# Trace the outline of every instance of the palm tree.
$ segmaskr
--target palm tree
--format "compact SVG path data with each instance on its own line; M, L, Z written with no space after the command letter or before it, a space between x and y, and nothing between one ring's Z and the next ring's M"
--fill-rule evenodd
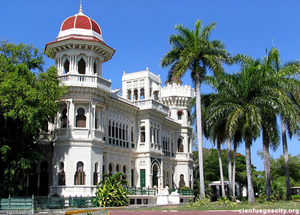
M281 66L279 52L276 48L272 48L268 56L270 62L270 66L271 70L269 70L274 78L273 90L272 91L278 98L278 103L280 115L281 123L282 140L285 165L286 187L287 199L291 199L290 184L289 169L288 158L288 154L286 132L288 133L291 138L299 129L300 115L300 97L299 99L300 91L300 81L294 77L299 74L300 65L300 61L290 61Z
M223 71L222 62L230 62L229 54L220 40L209 40L209 36L216 25L215 21L206 26L202 26L202 21L197 20L195 24L195 30L191 30L179 24L175 28L179 34L172 34L169 39L169 43L171 44L171 50L165 54L161 60L161 66L164 68L170 66L168 77L169 81L174 75L178 80L190 69L192 80L195 86L196 94L196 103L197 125L197 138L198 142L199 164L200 188L200 198L205 197L205 191L203 167L203 151L202 130L201 107L201 84L205 79L207 71L210 70L214 72Z
M203 109L202 116L203 114L202 120L204 136L207 138L209 138L213 141L214 145L217 145L218 156L219 166L221 189L222 197L226 197L225 190L224 181L223 168L221 152L221 144L225 142L226 138L225 126L225 122L223 122L215 124L208 124L207 125L206 120L209 116L205 115L207 106L211 103L214 97L214 95L213 94L203 95L202 100Z
M247 56L240 55L236 58L241 64L241 71L236 74L219 74L209 82L214 84L218 93L216 95L213 102L209 107L206 114L210 116L206 123L211 124L216 124L216 122L226 122L226 131L230 139L235 139L239 136L245 141L246 163L247 174L248 194L248 202L251 203L255 202L252 180L251 149L252 142L260 135L260 129L262 125L262 115L261 108L266 107L273 108L272 103L268 101L269 98L261 93L260 78L261 61L253 59Z

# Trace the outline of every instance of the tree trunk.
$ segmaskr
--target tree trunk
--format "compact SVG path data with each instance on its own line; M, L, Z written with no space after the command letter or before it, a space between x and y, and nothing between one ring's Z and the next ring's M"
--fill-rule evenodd
M255 201L254 191L253 187L252 178L252 173L251 156L251 141L247 140L245 140L245 144L246 162L247 176L248 198L248 203L254 203Z
M285 120L281 115L281 121L282 137L283 153L285 165L285 169L286 185L287 200L290 200L291 198L290 180L289 171L289 158L287 142L286 133Z
M232 183L233 185L232 188L234 198L236 196L236 192L235 187L236 189L235 184L235 178L236 162L236 155L237 145L235 142L234 146L233 159L233 164L232 179Z
M231 142L230 137L227 141L227 152L228 168L228 172L229 188L229 197L233 196L233 191L232 176L232 169L231 154Z
M267 199L265 200L269 201L270 199L271 194L272 190L271 185L271 174L270 159L269 146L269 142L266 135L267 135L265 130L263 127L263 149L264 165L266 181L266 191Z
M221 144L219 143L217 143L218 156L219 164L220 177L221 185L221 189L222 197L225 197L224 179L223 174L222 160L221 153Z
M200 187L200 199L205 198L205 188L204 179L203 160L203 148L202 125L201 98L201 85L199 79L196 84L196 108L197 126L197 133L198 147L198 151L199 169Z

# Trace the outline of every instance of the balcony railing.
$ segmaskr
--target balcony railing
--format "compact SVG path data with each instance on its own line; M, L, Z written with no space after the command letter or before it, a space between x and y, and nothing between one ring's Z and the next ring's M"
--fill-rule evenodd
M149 188L143 187L128 187L127 190L130 196L131 195L156 195L157 193L157 188L151 188L147 187Z
M141 109L152 109L157 110L167 115L169 110L169 107L159 102L152 99L149 99L145 100L141 100L135 101L133 102L135 106L137 106Z
M110 81L98 76L94 76L83 74L66 74L65 75L61 75L58 79L67 86L82 86L99 88L109 92L111 91L111 81Z

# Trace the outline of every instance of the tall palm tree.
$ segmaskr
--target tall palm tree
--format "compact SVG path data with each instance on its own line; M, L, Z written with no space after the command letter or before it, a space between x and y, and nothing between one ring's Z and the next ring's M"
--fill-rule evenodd
M216 87L217 93L213 102L207 110L206 114L211 117L207 120L207 124L225 121L226 123L226 132L228 133L228 137L232 139L239 135L245 141L246 163L247 174L248 194L248 202L252 204L255 200L252 179L251 150L252 143L260 134L260 129L262 125L262 108L274 108L272 102L270 102L268 96L261 94L261 70L261 60L256 60L250 57L242 55L238 55L236 59L241 63L241 71L236 74L218 74L212 82Z
M220 123L214 124L207 124L206 121L209 116L206 115L206 109L212 101L215 95L211 94L207 94L209 95L204 95L202 98L203 109L202 115L203 115L202 119L204 136L211 139L215 145L217 145L218 156L219 166L220 177L221 187L221 191L222 197L226 197L225 190L224 181L223 168L221 152L221 144L225 142L226 138L225 126L225 122L224 121Z
M275 48L272 48L268 56L270 62L270 66L271 70L269 70L274 78L274 82L272 91L278 98L278 103L280 115L283 150L285 165L286 187L287 199L291 199L290 185L289 172L288 157L287 140L286 136L288 131L289 136L292 137L299 130L300 114L300 82L295 76L299 75L300 67L300 61L290 61L281 66L280 57L279 51Z
M205 79L207 71L210 70L214 72L223 71L222 62L230 62L229 54L220 40L209 40L212 31L215 27L217 23L213 22L206 26L202 26L202 21L197 20L195 24L195 30L191 30L179 24L175 28L179 34L172 34L169 39L169 43L171 44L171 50L165 54L161 60L161 66L164 68L170 66L168 77L169 81L174 75L178 80L189 70L191 73L192 80L195 86L196 96L197 131L198 148L199 158L200 193L200 198L205 197L205 191L203 167L203 149L202 130L201 107L201 84Z

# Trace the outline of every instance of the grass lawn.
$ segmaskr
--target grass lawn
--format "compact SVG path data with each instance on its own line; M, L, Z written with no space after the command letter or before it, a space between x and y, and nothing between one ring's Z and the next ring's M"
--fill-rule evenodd
M192 206L184 205L168 206L150 207L146 207L135 209L132 210L160 210L158 211L167 210L231 210L250 209L254 209L252 208L259 209L299 209L300 207L300 202L288 201L277 201L273 203L269 202L265 203L257 203L251 204L240 202L242 203L238 203L223 205L218 202L211 202L202 206Z

